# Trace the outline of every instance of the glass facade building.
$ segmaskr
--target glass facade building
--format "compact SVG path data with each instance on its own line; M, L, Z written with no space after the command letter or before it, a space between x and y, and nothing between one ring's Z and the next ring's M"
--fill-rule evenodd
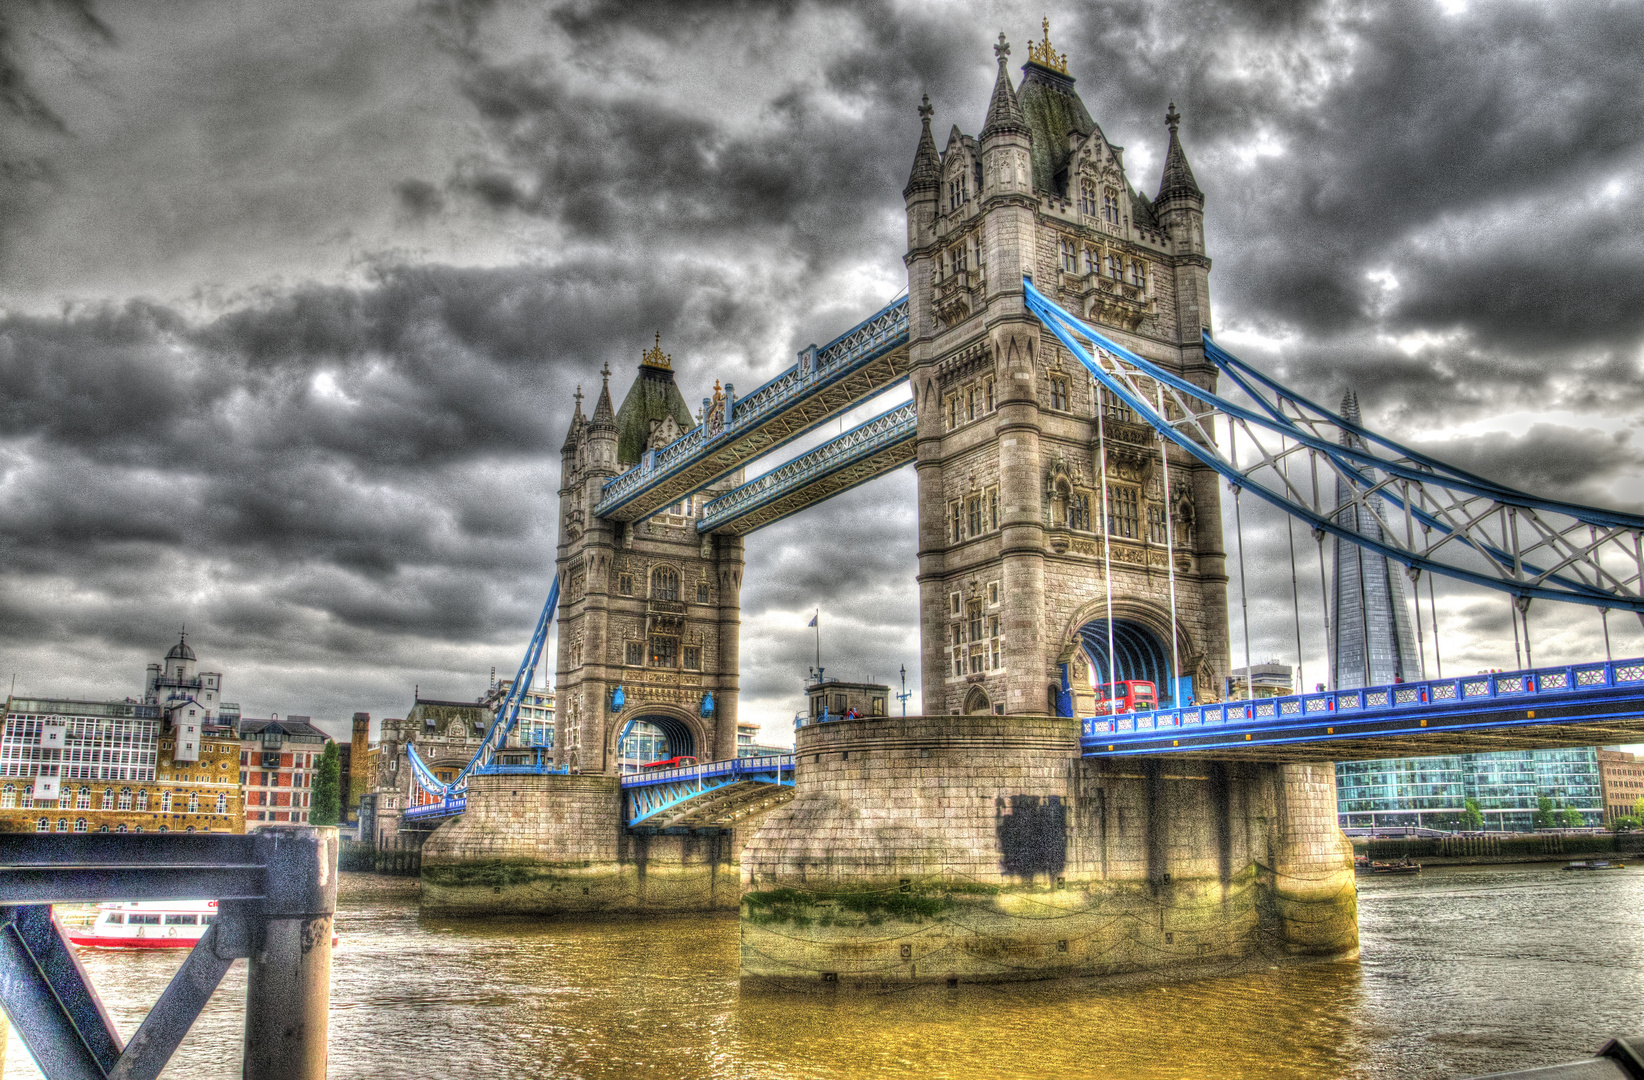
M1466 801L1476 801L1489 831L1528 831L1534 827L1534 814L1542 797L1550 799L1555 807L1579 810L1586 825L1602 824L1602 796L1596 747L1570 749L1502 752L1337 763L1338 808L1341 827L1424 827L1440 829L1464 828Z

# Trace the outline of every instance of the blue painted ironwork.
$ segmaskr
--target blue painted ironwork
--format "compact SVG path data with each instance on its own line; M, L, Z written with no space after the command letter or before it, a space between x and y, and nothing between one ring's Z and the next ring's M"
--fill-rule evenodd
M1540 598L1633 610L1644 622L1644 517L1532 496L1473 475L1389 440L1322 408L1237 360L1205 335L1206 357L1258 403L1256 409L1239 405L1141 357L1055 304L1029 282L1024 283L1027 306L1105 389L1156 430L1239 488L1248 490L1313 527L1392 558L1414 572L1430 571L1529 599ZM1233 461L1217 443L1214 425L1218 419L1236 428L1258 455L1253 465ZM1380 524L1382 536L1376 539L1339 523L1344 506L1357 505ZM1316 478L1307 491L1302 485L1321 474L1336 478L1346 501L1339 507ZM1342 446L1341 431L1355 435L1362 443ZM1154 393L1157 389L1165 405L1161 414ZM1098 362L1086 342L1104 357Z
M601 517L636 521L720 479L752 460L806 433L840 413L900 384L907 376L907 363L883 363L908 342L908 301L904 298L891 304L825 346L804 351L799 362L746 396L727 400L723 420L709 418L668 446L647 454L640 464L605 483L595 513Z
M446 795L435 802L420 804L407 808L402 815L403 820L412 822L444 819L462 814L466 808L466 795Z
M1335 753L1331 745L1417 735L1425 738L1451 733L1486 732L1574 723L1607 724L1617 729L1596 739L1591 731L1571 745L1636 741L1644 732L1644 658L1384 685L1362 689L1310 693L1083 719L1081 742L1084 757L1099 757L1246 750L1304 744L1319 747L1321 759ZM1497 743L1481 743L1480 749L1513 748ZM1386 756L1373 750L1357 756ZM1440 747L1427 753L1453 752Z
M284 983L329 998L330 915L335 911L337 844L335 830L273 825L254 834L42 835L0 833L0 1003L43 1074L51 1080L157 1077L236 958L249 958L253 971L248 984L246 1078L254 1080L271 1075L261 1054L250 1053L253 1033L270 1023L319 1014L320 1030L296 1034L300 1061L285 1060L278 1076L323 1078L325 1003L258 1000L268 981L264 965L302 966L303 974ZM124 1043L50 908L53 903L181 899L217 899L219 912L128 1043ZM322 925L300 949L306 960L290 956L281 942L299 943L299 936L270 926L295 920ZM311 1069L316 1039L321 1049L318 1071Z
M505 746L517 723L519 708L535 677L556 609L560 582L556 575L517 674L482 741L469 763L448 783L440 780L417 754L414 743L407 742L406 751L416 787L443 805L451 796L465 795L468 777L472 774L493 771L495 755ZM532 772L556 771L541 765L539 752L539 767Z
M730 824L755 806L790 797L794 781L795 756L788 754L730 759L696 766L645 771L621 777L625 826L658 828Z
M836 438L768 472L709 502L696 528L702 533L725 531L745 534L891 471L913 460L917 418L914 405L911 401L860 424Z

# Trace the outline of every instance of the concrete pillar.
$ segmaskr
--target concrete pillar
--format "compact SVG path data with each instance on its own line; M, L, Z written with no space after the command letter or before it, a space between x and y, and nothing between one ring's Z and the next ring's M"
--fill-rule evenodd
M256 845L268 870L261 939L253 945L248 968L243 1073L246 1080L324 1080L327 1070L329 995L333 925L336 902L338 835L335 827L269 826L259 831Z
M740 536L725 534L715 538L715 566L718 582L718 613L717 630L718 660L715 675L717 685L712 758L720 760L734 758L737 754L736 730L739 700L740 615L740 586L744 569L743 542Z

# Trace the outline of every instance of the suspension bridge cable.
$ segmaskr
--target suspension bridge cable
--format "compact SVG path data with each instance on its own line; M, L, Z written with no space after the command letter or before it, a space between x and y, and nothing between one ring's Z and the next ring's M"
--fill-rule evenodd
M1415 567L1407 567L1406 572L1412 583L1412 598L1415 609L1415 625L1418 638L1418 653L1420 664L1421 679L1426 682L1425 659L1425 649L1423 627L1419 607L1419 591L1420 569Z
M1179 651L1178 618L1172 506L1168 460L1168 440L1160 439L1164 512L1166 531L1171 624L1172 666L1170 696L1172 707L1180 707L1179 690L1181 677ZM1162 387L1155 381L1156 398L1160 415L1166 415L1162 394Z
M1252 700L1253 694L1247 596L1247 580L1245 564L1243 557L1242 536L1241 485L1232 485L1235 508L1237 554L1240 573L1241 608L1243 623L1244 651L1246 662L1246 700ZM1236 429L1230 419L1228 423L1230 459L1237 469Z
M1508 594L1512 622L1514 634L1515 654L1515 671L1524 669L1523 657L1520 645L1520 639L1517 608L1515 599L1512 595Z
M1109 497L1104 415L1105 407L1100 386L1092 379L1092 390L1096 405L1100 462L1102 512L1104 525L1105 598L1107 619L1108 668L1105 681L1110 684L1117 682L1115 667L1115 630L1113 619L1111 561L1112 521L1109 515ZM1106 710L1110 714L1112 709L1111 703Z
M1293 530L1294 519L1291 515L1285 514L1289 550L1297 655L1296 683L1294 690L1299 693L1305 691L1304 663L1299 608L1299 588L1297 576L1296 557ZM1286 487L1289 488L1288 456L1287 441L1281 434L1281 456Z
M1326 533L1320 528L1315 526L1312 531L1317 546L1319 573L1321 585L1321 602L1326 642L1327 678L1324 685L1331 691L1336 690L1336 642L1332 627L1329 589L1327 583L1323 540ZM1314 506L1319 504L1318 456L1309 454L1313 502Z
M1606 608L1600 608L1606 649L1606 658L1607 662L1612 661L1610 639L1607 621L1608 613L1610 609Z
M1440 635L1436 605L1434 575L1429 574L1428 578L1431 616L1434 627L1436 678L1443 679L1442 660L1440 652ZM1418 598L1417 611L1419 619L1419 600Z
M1525 663L1527 668L1534 668L1533 655L1528 620L1528 611L1530 603L1530 598L1522 597L1515 602L1515 606L1518 610L1523 623L1525 655Z

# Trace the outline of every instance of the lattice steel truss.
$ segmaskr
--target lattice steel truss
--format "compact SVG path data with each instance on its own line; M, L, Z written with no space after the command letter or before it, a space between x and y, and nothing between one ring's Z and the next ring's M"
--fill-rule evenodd
M750 461L785 444L852 407L900 384L908 375L908 311L906 298L891 304L824 347L805 351L797 364L748 395L728 400L723 424L704 422L665 448L647 453L639 465L605 483L596 515L622 521L639 521L741 468Z
M1256 403L1254 408L1234 403L1136 355L1050 300L1026 281L1026 305L1107 391L1161 434L1241 488L1308 523L1316 532L1332 534L1394 559L1415 575L1425 570L1509 593L1523 606L1535 598L1633 610L1644 621L1644 518L1525 494L1438 461L1335 414L1249 367L1205 336L1206 359ZM1351 505L1380 525L1381 537L1372 537L1343 524ZM1227 434L1225 448L1218 438L1218 425ZM1342 445L1344 431L1353 445Z
M725 532L744 535L901 467L915 458L916 413L912 401L874 418L708 503L697 528L700 533Z

